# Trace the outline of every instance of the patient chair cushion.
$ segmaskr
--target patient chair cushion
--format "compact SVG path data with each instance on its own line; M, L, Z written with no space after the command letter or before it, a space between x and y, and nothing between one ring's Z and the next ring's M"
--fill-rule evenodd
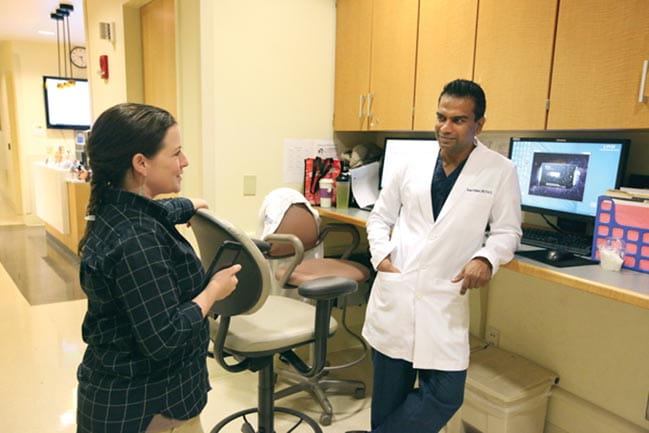
M249 315L240 315L232 317L227 338L225 342L225 350L231 353L252 356L256 353L262 353L282 348L290 348L299 346L314 340L315 307L310 304L291 298L271 295L257 312ZM329 331L331 335L337 330L337 321L331 316ZM211 329L213 335L216 331L219 322L211 322Z
M313 259L305 260L300 264L296 268L292 273L288 282L289 285L297 287L304 282L324 277L337 276L349 278L357 282L365 282L370 276L369 269L363 265L352 261L337 259L328 259ZM282 267L276 270L275 275L280 280L286 271L286 267Z

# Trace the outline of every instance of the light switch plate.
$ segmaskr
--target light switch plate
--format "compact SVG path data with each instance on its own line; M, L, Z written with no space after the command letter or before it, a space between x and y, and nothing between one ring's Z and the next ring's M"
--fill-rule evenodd
M243 178L243 195L246 196L252 196L256 195L256 176L252 175L244 175Z

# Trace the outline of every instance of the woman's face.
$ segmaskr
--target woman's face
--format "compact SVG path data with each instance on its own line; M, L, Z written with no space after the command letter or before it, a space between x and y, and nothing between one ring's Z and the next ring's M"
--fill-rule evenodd
M160 194L173 193L178 193L181 188L183 168L188 166L188 161L182 150L180 142L180 131L178 125L176 124L168 128L163 140L161 150L151 159L147 158L148 166L144 186L145 192L148 197L152 198Z

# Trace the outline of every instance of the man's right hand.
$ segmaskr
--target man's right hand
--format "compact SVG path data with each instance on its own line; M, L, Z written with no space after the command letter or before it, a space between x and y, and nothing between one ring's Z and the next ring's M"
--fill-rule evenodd
M377 267L377 271L383 272L394 273L400 273L401 271L393 265L391 261L390 256L387 257L381 261Z

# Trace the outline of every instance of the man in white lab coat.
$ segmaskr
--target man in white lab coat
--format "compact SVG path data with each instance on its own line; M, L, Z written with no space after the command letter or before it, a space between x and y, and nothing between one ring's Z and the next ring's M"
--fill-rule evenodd
M382 191L367 222L367 230L373 264L378 272L368 304L363 335L373 347L374 376L371 421L373 433L409 433L438 432L462 404L469 357L469 310L467 290L484 287L502 264L511 260L519 244L521 233L520 193L514 163L484 146L476 137L485 123L485 95L479 84L466 80L455 80L444 87L439 99L435 129L438 143L431 153L411 159ZM419 388L414 388L415 379L419 379Z

